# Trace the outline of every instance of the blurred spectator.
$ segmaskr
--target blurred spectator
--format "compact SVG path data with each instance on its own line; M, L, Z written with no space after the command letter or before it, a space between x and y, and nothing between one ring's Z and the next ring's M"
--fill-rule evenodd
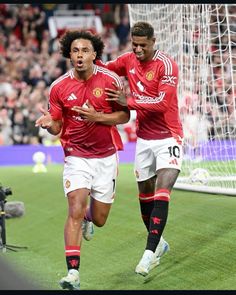
M39 130L36 126L35 128L35 122L38 118L38 117L35 112L31 111L28 115L26 121L26 128L27 134L29 138L28 142L26 143L31 144L37 144L41 143L40 137L39 134Z
M101 16L102 22L105 27L114 27L114 17L113 8L113 4L109 3L106 3L102 4L95 4L95 8L96 14Z
M102 60L105 62L109 60L113 59L118 56L119 51L118 53L119 44L119 40L116 35L114 29L111 27L104 27L104 32L102 36L105 46L103 53Z
M13 87L12 87L11 83L9 83L4 71L0 68L0 95L2 95L6 96L12 92L13 91Z
M0 145L10 145L13 143L12 136L11 120L9 119L7 109L5 108L0 108ZM1 96L0 99L1 101Z
M129 18L126 16L125 16L121 18L121 20L120 24L117 25L115 30L118 38L119 38L119 42L121 46L126 45L129 40L130 28L129 22Z
M29 141L29 135L27 131L27 128L24 115L21 110L16 110L13 116L12 136L13 144L27 144Z

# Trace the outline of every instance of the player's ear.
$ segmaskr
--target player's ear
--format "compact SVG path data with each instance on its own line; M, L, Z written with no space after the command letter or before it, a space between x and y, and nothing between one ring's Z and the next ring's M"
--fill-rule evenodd
M72 64L71 51L69 54L69 59L71 64Z
M92 59L95 60L96 59L97 53L95 50L93 53L94 58Z

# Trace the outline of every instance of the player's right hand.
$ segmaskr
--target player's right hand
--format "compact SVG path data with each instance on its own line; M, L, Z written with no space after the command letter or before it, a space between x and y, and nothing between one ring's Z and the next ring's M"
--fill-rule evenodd
M44 129L47 129L51 127L53 122L52 118L49 112L41 107L40 106L40 111L42 114L42 116L37 119L35 123L35 127L40 127Z
M105 92L107 96L106 100L109 101L115 101L121 105L123 106L127 106L127 102L125 93L124 93L123 89L120 88L116 83L112 82L112 83L116 88L117 89L105 88Z

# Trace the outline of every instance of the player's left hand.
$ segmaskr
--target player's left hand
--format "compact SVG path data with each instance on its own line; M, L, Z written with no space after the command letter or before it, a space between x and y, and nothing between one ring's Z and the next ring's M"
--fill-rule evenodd
M123 106L127 106L127 101L126 96L124 92L117 84L113 82L112 84L116 87L116 89L106 88L105 87L105 92L108 97L106 100L109 101L115 101L121 105Z
M101 113L96 111L92 105L87 101L86 102L82 107L78 106L74 106L73 105L72 110L77 112L80 116L80 117L86 121L93 122L97 122L99 117Z

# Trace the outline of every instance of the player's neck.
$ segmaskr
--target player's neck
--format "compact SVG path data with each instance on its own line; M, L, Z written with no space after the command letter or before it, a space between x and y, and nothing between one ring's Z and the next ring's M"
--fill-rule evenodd
M93 74L93 67L90 68L84 71L76 71L74 68L73 72L74 70L74 75L77 80L87 81Z

